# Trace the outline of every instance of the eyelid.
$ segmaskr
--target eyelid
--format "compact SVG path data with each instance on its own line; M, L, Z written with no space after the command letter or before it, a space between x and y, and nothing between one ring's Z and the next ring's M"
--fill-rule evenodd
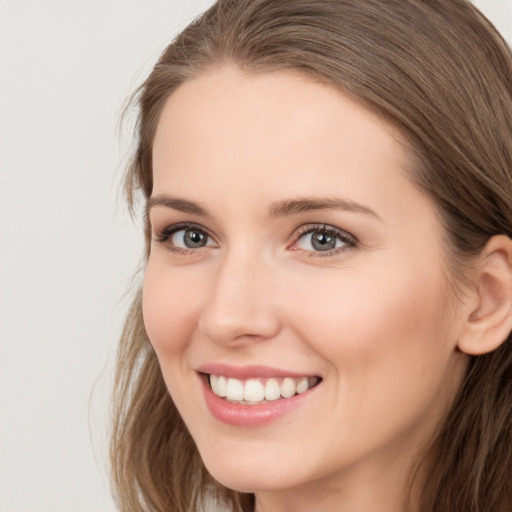
M350 233L342 229L332 225L323 223L310 223L301 226L293 232L293 243L287 246L289 250L301 251L309 254L309 256L333 256L346 251L359 245L358 239ZM344 246L324 251L310 250L294 247L302 237L310 233L318 232L322 231L332 235L345 244ZM193 222L180 222L166 226L160 230L153 231L153 242L164 244L177 232L183 230L195 230L203 234L216 244L217 242L209 230L200 224ZM185 254L190 254L211 246L211 244L196 248L183 248L172 245L169 249L176 253Z
M318 256L323 257L336 255L358 246L359 244L357 237L342 229L329 224L321 223L315 224L311 223L302 226L297 229L294 234L294 241L288 249L307 252L311 256ZM346 245L342 247L324 251L306 250L305 249L293 248L302 237L307 234L321 231L331 234Z
M215 239L207 229L203 226L199 224L192 222L180 222L175 224L167 225L162 230L153 231L153 241L160 243L165 243L177 232L183 230L195 230L207 236L211 240L215 241ZM190 250L196 251L199 249L191 249Z

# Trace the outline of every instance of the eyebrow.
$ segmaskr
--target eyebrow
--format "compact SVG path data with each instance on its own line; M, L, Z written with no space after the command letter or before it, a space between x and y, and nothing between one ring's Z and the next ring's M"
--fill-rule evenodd
M333 209L366 214L381 220L378 214L372 209L360 203L342 198L334 197L328 197L326 198L302 198L278 201L272 204L268 212L268 218L285 217L312 211L316 210ZM146 210L148 214L153 207L162 206L186 213L192 214L205 217L210 217L210 215L204 207L199 204L189 200L164 194L149 198Z
M150 198L147 203L146 209L146 213L149 214L149 212L153 207L162 206L186 213L207 217L209 216L205 208L194 202L182 198L174 197L163 194Z
M317 210L330 209L334 209L366 214L374 217L380 220L379 215L372 209L360 203L342 198L332 197L326 198L302 198L291 200L278 201L272 205L269 211L269 217L283 217L302 213Z

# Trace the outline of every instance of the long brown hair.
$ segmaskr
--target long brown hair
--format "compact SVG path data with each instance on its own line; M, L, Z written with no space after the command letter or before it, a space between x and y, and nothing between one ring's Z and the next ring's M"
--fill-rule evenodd
M301 72L343 91L397 127L409 142L414 164L410 170L412 179L430 196L445 227L450 272L456 282L464 278L465 262L480 251L493 234L512 235L512 54L492 25L467 0L220 0L180 34L164 51L151 73L133 97L132 106L137 109L136 145L125 183L130 206L139 190L146 201L152 192L152 142L163 104L179 85L211 68L229 63L253 73L288 69ZM158 363L143 326L140 289L136 286L133 303L129 312L118 353L111 444L112 481L117 502L122 512L180 512L201 510L208 499L218 499L233 510L250 511L254 505L253 497L225 489L208 475L191 438L164 385ZM512 500L512 342L509 337L494 353L472 357L462 386L434 444L436 457L422 494L421 512L511 512ZM149 227L146 219L146 243L149 252Z

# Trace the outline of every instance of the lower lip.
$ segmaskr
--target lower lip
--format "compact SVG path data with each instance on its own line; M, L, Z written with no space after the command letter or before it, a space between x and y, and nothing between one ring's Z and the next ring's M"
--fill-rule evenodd
M248 405L233 403L221 398L214 394L206 378L202 378L204 395L207 407L215 418L224 423L230 425L242 427L255 427L267 424L277 420L301 405L318 386L318 385L305 392L286 399L280 399L256 405Z

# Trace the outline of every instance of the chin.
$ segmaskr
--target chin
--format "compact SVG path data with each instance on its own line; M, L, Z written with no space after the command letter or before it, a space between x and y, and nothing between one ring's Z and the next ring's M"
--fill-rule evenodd
M265 491L275 491L293 487L299 483L300 476L293 473L293 468L287 468L275 465L273 459L258 462L257 464L251 463L242 457L218 457L213 461L203 460L207 469L214 479L224 486L235 491L246 493L251 493ZM289 476L294 475L293 481Z

